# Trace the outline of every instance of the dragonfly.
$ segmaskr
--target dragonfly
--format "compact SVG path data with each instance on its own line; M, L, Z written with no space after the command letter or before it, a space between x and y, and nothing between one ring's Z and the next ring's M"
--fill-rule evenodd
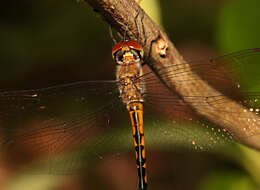
M181 97L165 86L163 82L150 71L146 73L143 67L143 47L139 42L125 39L113 46L112 55L117 67L116 80L96 81L84 81L39 89L12 91L0 91L1 146L14 158L21 153L27 161L33 157L41 160L43 154L47 156L41 165L45 167L47 173L65 173L84 168L86 164L81 160L88 159L92 156L99 156L98 149L108 150L114 139L118 140L116 146L124 146L124 141L119 140L122 131L109 134L115 120L124 122L126 120L122 114L129 115L134 143L139 183L139 190L146 190L148 185L146 154L144 135L144 118L149 118L157 128L162 129L162 134L158 134L158 139L174 138L174 127L178 122L191 123L198 122L201 118L196 112L196 108L211 109L218 109L218 113L229 112L238 118L250 121L254 119L249 117L246 113L250 112L258 118L259 108L258 102L260 93L249 84L258 85L258 75L248 76L248 71L255 72L257 67L257 60L260 60L260 49L250 49L211 59L194 62L185 62L178 65L172 65L159 71L161 76L169 79L174 78L177 86L183 86L185 77L185 84L195 82L194 73L218 90L212 92L208 91L204 97L192 92ZM199 123L207 130L206 137L208 137L207 145L230 141L234 138L232 132L224 128L214 128L206 123ZM199 142L202 137L195 134L187 135L183 126L179 130L184 139L189 142L190 146L200 150L207 148ZM219 109L216 105L226 105L226 96L245 107L244 112L236 112L236 110ZM259 135L259 120L253 122L249 130L251 135ZM30 154L26 155L23 149L28 149ZM70 153L66 157L62 156L65 151ZM100 134L108 137L101 139ZM176 74L171 74L174 69ZM58 162L62 163L57 166Z

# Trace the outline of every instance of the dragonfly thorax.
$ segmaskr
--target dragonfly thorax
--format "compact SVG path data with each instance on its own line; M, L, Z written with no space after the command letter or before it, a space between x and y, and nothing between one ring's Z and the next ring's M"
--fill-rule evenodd
M117 74L116 72L118 83L119 81L119 90L123 103L127 104L127 105L133 102L143 102L144 87L144 83L140 79L140 78L143 74L142 63L142 48L138 43L130 41L124 41L119 43L114 47L112 51L115 61L118 65L117 66Z

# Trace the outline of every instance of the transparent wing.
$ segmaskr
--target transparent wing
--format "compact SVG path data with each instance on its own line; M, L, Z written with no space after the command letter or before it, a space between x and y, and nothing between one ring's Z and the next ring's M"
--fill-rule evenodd
M33 158L43 159L41 166L45 167L44 171L40 168L39 173L70 173L86 167L93 161L112 149L118 153L131 148L131 129L127 112L122 115L122 111L126 111L125 106L122 106L115 81L95 81L91 82L82 82L35 90L0 92L0 110L2 146L8 151L11 159L16 159L18 155L23 155L25 161L29 161ZM197 79L193 72L197 73L201 78L218 90L214 92L205 90L203 97L195 92L190 92L181 97L171 91L156 77L150 72L138 79L146 83L145 104L144 108L145 114L145 134L148 143L156 146L169 144L172 149L174 143L181 144L188 142L189 145L201 150L205 146L231 140L233 136L225 130L212 127L194 112L194 108L216 109L220 112L226 112L237 114L240 118L251 119L243 113L239 113L234 110L218 109L216 105L225 105L228 96L249 110L258 113L257 99L260 93L257 89L259 85L259 76L255 74L260 53L255 49L236 53L210 60L171 66L159 71L162 76L167 79L175 78L176 88L188 83L195 84ZM127 123L126 127L119 126L120 130L115 126L121 121ZM196 129L200 130L202 125L206 131L195 133ZM178 125L178 121L184 121L185 125ZM195 128L193 123L198 123L200 127ZM65 157L64 151L69 152ZM207 139L202 142L202 138Z
M202 80L205 80L220 92L226 95L230 94L234 97L234 89L237 93L239 88L239 92L246 90L254 90L251 88L259 86L257 83L260 79L258 70L260 66L259 64L260 58L260 49L249 49L224 56L218 57L214 59L204 60L193 62L174 65L169 66L158 71L159 75L163 78L170 80L173 78L176 83L176 89L180 85L182 85L188 82L192 83L196 80L198 80L197 76L194 73L198 74ZM155 86L158 84L156 80L153 76L153 72L148 72L139 79L142 80L149 86ZM195 96L194 91L189 94L191 96Z
M260 123L255 119L258 114L260 106L258 102L260 95L259 87L260 79L260 74L258 73L260 65L260 49L251 49L231 54L213 59L170 66L166 68L159 70L159 75L166 80L170 80L174 79L175 89L185 88L185 85L196 85L198 81L197 75L215 89L214 91L209 91L208 88L200 89L204 93L200 93L187 89L187 93L180 96L171 91L151 72L145 74L138 80L142 80L146 85L145 104L146 104L145 109L150 106L148 112L154 111L158 114L166 116L167 119L181 121L194 120L204 126L215 132L206 122L201 122L201 118L194 111L198 109L204 109L206 111L214 108L219 114L223 113L230 114L238 119L251 122L249 135L260 135ZM241 110L228 109L227 103L230 99L245 108ZM217 129L217 131L221 130L221 134L227 130L223 129ZM247 112L251 112L255 115L251 117ZM231 133L227 133L227 137L231 137ZM227 118L225 122L230 122Z
M84 155L79 149L85 146L90 146L84 151L89 155L98 154L98 150L92 149L95 141L109 129L110 123L113 116L112 112L116 112L113 108L120 109L120 102L116 81L91 81L89 82L80 82L41 89L20 91L4 92L0 92L0 107L1 129L1 147L7 151L12 159L16 159L19 154L24 160L26 157L26 152L28 161L33 159L35 160L45 158L47 172L54 173L69 173L74 170L78 170ZM55 160L63 164L58 171ZM66 158L62 155L65 152L71 152L71 155Z

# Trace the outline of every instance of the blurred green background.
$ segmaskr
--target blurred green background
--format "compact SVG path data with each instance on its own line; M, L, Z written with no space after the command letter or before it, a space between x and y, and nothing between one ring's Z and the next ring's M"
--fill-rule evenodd
M108 24L85 3L74 0L66 1L55 1L49 0L39 1L22 0L18 1L1 1L0 13L0 88L6 90L38 88L76 81L89 80L114 79L115 67L111 57L111 42L108 32ZM142 5L159 25L163 27L178 49L188 61L212 57L244 49L260 47L260 27L259 23L260 17L260 0L254 0L173 0L169 1L165 0L143 0ZM208 189L245 190L256 190L260 188L260 158L258 153L241 146L233 146L219 152L203 153L180 151L176 152L168 148L158 148L151 151L148 156L150 166L148 171L151 184L149 189L173 189L180 190L189 189L204 190ZM136 189L136 169L132 157L134 153L130 152L115 160L110 158L100 161L91 172L91 175L77 177L61 176L22 176L0 169L0 189L26 190L51 189ZM90 186L86 182L92 182Z

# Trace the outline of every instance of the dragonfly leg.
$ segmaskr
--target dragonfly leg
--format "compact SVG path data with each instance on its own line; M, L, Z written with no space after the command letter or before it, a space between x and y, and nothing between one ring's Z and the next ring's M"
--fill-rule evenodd
M142 26L143 34L144 38L144 42L142 44L143 48L146 44L147 40L145 27L143 22L144 16L144 11L142 10L141 24Z
M150 57L151 52L153 44L154 43L161 37L159 33L158 36L150 42L150 44L147 56L145 56L145 58L142 64L143 67L148 61L148 60Z
M147 39L146 36L145 27L143 22L144 16L144 12L142 9L141 13L142 11L142 15L140 20L142 28L143 35L144 39L144 42L142 44L143 48L146 44ZM141 31L139 25L137 21L137 19L139 15L139 11L138 11L136 16L135 16L134 20L138 33L137 41L140 43L141 41Z
M109 25L109 34L113 44L113 47L117 42L116 38L114 37L111 25Z
M138 34L137 39L138 42L140 42L141 35L140 34L140 29L138 24L137 19L139 15L139 11L138 11L134 19L135 24L137 29Z
M141 21L142 30L143 34L144 40L142 44L143 48L146 45L147 41L146 31L145 28L143 20L144 18L144 11L142 8L142 16L140 21ZM153 43L154 43L161 37L159 33L158 36L154 39L151 41L149 48L148 53L145 59L142 64L143 65L147 62L150 56L152 48ZM134 21L138 32L138 36L137 39L139 43L141 40L141 33L140 28L138 24L137 19L139 15L139 10L137 14L135 17Z

